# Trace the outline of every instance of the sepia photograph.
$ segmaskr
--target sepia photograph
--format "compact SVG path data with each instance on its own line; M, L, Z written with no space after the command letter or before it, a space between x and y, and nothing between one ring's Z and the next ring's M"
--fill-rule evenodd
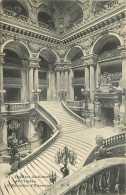
M108 195L126 195L126 15L126 0L0 0L0 195Z

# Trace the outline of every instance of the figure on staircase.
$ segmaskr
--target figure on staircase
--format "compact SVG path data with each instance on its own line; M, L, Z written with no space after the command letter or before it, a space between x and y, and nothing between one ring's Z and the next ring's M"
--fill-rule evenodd
M98 101L98 97L97 99L96 97L94 105L94 110L95 116L96 118L100 118L101 116L101 108L102 104Z

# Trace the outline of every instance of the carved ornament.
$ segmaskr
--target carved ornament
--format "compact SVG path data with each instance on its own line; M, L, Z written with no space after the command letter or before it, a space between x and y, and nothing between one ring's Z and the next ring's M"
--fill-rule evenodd
M41 47L41 45L39 45L33 42L28 41L29 49L30 47L31 51L35 53L40 51Z

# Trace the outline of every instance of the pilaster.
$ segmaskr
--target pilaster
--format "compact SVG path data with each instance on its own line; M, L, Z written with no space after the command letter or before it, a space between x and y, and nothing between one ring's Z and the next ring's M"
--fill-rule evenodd
M69 100L74 100L74 89L72 84L72 80L74 76L72 68L70 66L69 71Z
M4 96L5 90L3 90L3 67L4 61L5 53L0 53L0 106L3 105L4 105Z
M23 102L27 102L28 100L28 60L22 60L22 67L21 74L22 82L21 97L21 101Z

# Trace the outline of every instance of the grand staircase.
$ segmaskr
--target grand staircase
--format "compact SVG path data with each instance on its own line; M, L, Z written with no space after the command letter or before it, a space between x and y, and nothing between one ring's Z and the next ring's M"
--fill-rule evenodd
M11 175L3 181L2 181L0 189L0 194L7 195L7 194L12 195L16 194L14 195L26 194L24 195L33 194L31 195L38 194L42 194L42 191L49 187L50 185L49 174L53 172L54 173L56 173L57 179L57 181L61 179L62 179L62 175L60 171L60 168L64 166L61 164L56 164L55 159L56 153L65 146L72 150L74 149L74 151L77 155L76 164L73 166L69 164L68 165L69 171L70 169L70 174L71 174L79 169L82 165L87 155L93 147L90 143L86 143L81 141L77 138L74 138L70 135L79 130L83 130L84 131L86 127L81 123L75 119L70 115L66 112L60 103L52 102L51 103L45 102L41 102L40 105L55 117L62 125L61 133L55 142L48 148L33 160L26 165L15 173Z

